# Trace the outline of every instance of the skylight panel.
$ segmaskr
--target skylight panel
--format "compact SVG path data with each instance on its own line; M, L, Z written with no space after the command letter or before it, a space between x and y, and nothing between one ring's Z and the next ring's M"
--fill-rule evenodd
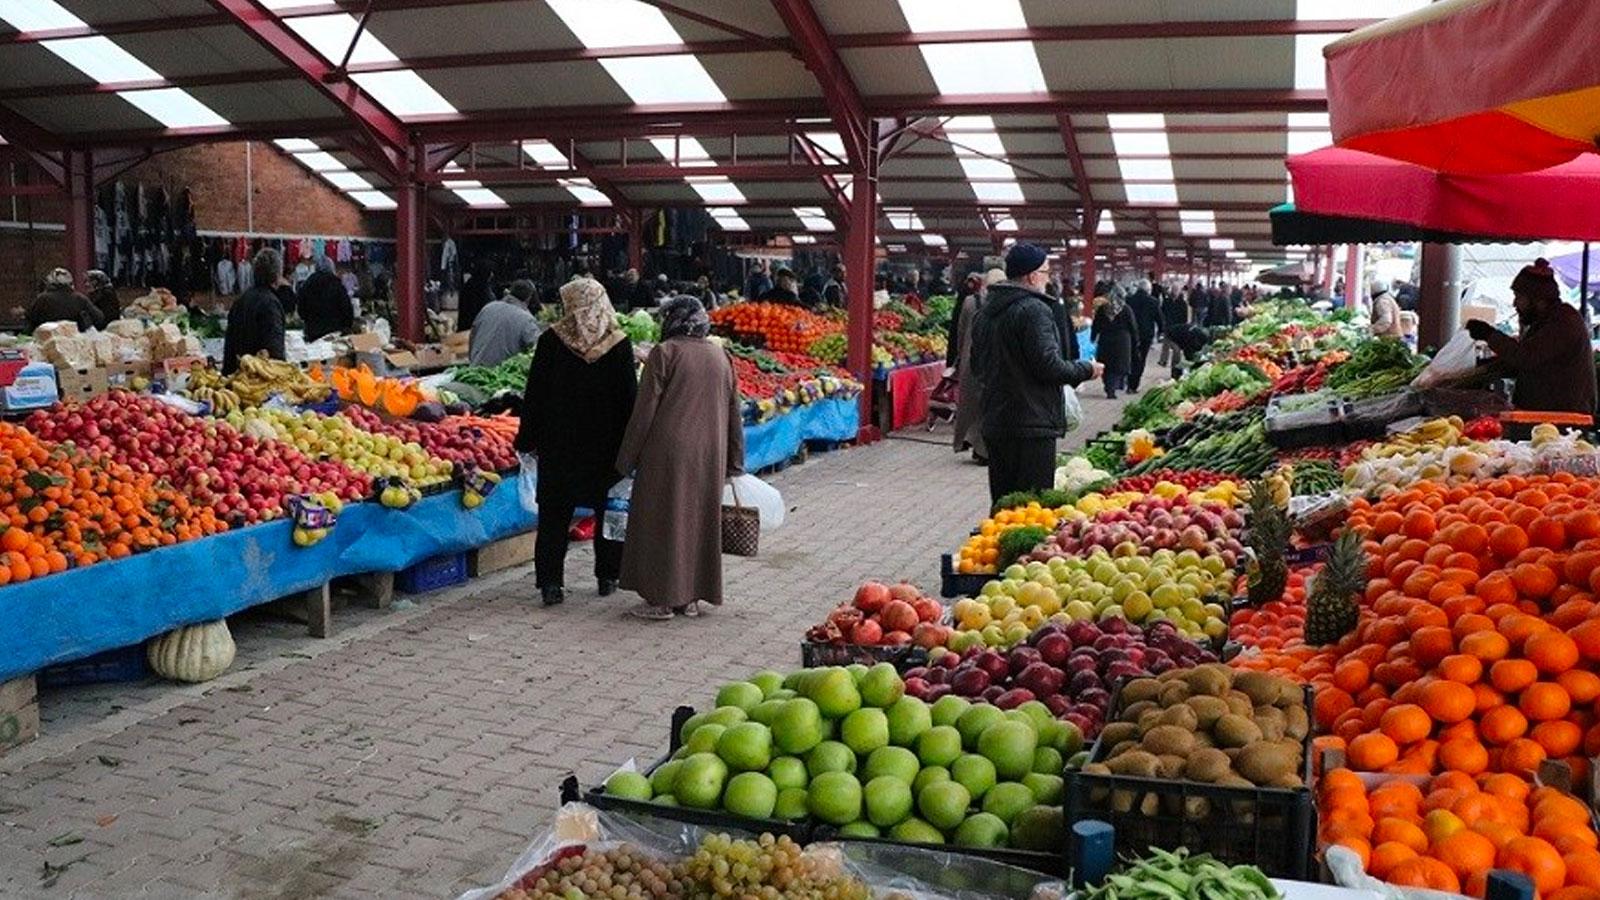
M710 207L707 211L716 223L725 230L732 231L750 231L750 227L735 209L725 207Z
M978 179L993 179L997 178L1015 180L1015 172L1011 165L1002 161L989 159L981 157L969 157L960 159L960 163L965 175L969 180Z
M1235 249L1235 240L1228 238L1211 238L1209 242L1210 249L1226 251Z
M649 139L650 143L662 157L671 163L687 167L700 167L716 165L709 153L697 139L692 137L658 137Z
M699 195L704 202L713 203L745 202L746 198L733 182L722 176L699 176L686 179L689 184Z
M1068 240L1068 248L1086 248L1088 244L1087 240L1082 238L1072 238Z
M815 236L804 234L790 236L793 244L815 244L816 240Z
M1101 216L1096 233L1099 235L1116 235L1116 230L1113 219L1109 214Z
M638 104L703 103L726 103L726 97L695 56L679 56L613 58L600 60L601 64L622 89Z
M1296 14L1297 20L1338 20L1350 18L1352 10L1349 0L1298 0ZM1361 16L1381 19L1395 17L1427 6L1431 0L1363 0L1359 8Z
M82 20L52 0L8 0L0 6L0 16L20 32L30 32L87 27Z
M295 17L284 20L288 27L309 44L321 55L331 61L342 60L357 32L358 20L347 13L332 13L326 15ZM397 61L398 57L369 30L362 29L349 61L354 64L389 63Z
M1176 179L1170 159L1132 159L1119 161L1122 177L1127 180L1140 181L1160 181L1171 182Z
M1292 131L1287 134L1287 152L1291 155L1295 155L1307 153L1330 146L1333 142L1331 132L1320 132Z
M320 149L316 143L308 139L300 138L287 138L285 139L278 139L273 142L279 149L289 153L297 153L315 151Z
M944 236L935 234L924 234L922 237L923 245L935 247L944 247L948 246L948 242Z
M565 169L570 168L570 163L566 156L549 141L540 139L522 141L521 150L533 161L542 168L549 169Z
M1287 125L1291 128L1313 129L1325 131L1331 129L1331 118L1329 113L1324 112L1320 113L1289 113L1287 117Z
M1125 192L1130 203L1143 204L1172 204L1178 201L1175 185L1171 184L1125 184Z
M922 220L913 210L891 210L884 213L893 229L905 231L922 231L924 227Z
M318 172L322 177L339 189L347 191L364 190L370 190L374 187L368 180L356 173L346 170Z
M507 205L504 200L492 191L492 190L481 188L456 188L452 191L466 204L473 207L502 207Z
M358 73L351 76L362 89L367 91L375 100L393 113L402 117L456 113L456 108L412 70L395 70L391 71Z
M842 137L837 132L810 132L805 135L816 146L837 159L845 159L847 154Z
M998 232L1017 232L1019 228L1018 224L1013 216L1009 215L1005 215L996 219L993 224L994 230Z
M1108 125L1113 131L1124 130L1164 130L1166 126L1164 114L1158 113L1116 113L1107 115Z
M1181 231L1186 236L1208 236L1217 234L1217 226L1214 212L1209 210L1181 210L1179 214Z
M186 91L178 88L165 88L161 89L119 92L118 95L167 128L191 128L227 126L229 122L206 106Z
M657 8L635 0L546 0L549 6L584 45L590 48L681 44L682 40L664 14Z
M1155 249L1155 241L1147 239L1136 240L1136 249L1147 250Z
M108 38L97 36L48 41L42 45L65 61L100 83L159 80L161 76Z
M591 206L611 206L611 200L595 186L589 178L574 178L572 179L559 179L558 184L574 196L581 204Z
M1326 71L1323 49L1341 36L1336 34L1301 34L1294 37L1295 88L1303 90L1316 90L1326 88Z
M1247 258L1247 255L1243 251L1229 250L1225 252L1226 258L1242 260Z
M972 3L968 0L899 0L899 6L912 32L927 33L970 30L974 27ZM1014 29L1028 27L1019 0L987 0L983 7L983 27L995 29Z
M367 209L374 210L392 210L397 208L397 203L391 196L376 190L354 190L347 195Z
M317 150L310 152L306 152L295 154L295 158L308 168L315 172L322 172L344 170L349 167L327 152Z
M794 207L793 212L808 231L835 231L834 225L825 215L821 207Z
M970 183L970 186L979 201L991 203L1021 203L1026 200L1018 183L1012 182L1007 183L989 182Z
M941 95L963 95L993 93L1042 93L1048 89L1032 42L1018 41L974 44L924 44L919 48Z

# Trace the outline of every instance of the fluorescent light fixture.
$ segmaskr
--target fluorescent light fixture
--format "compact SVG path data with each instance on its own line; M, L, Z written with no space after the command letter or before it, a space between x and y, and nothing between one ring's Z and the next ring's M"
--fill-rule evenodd
M708 212L716 223L725 231L750 231L750 227L735 209L724 207L709 207Z
M684 137L674 138L658 137L649 139L650 144L667 162L686 167L714 166L715 162L702 144L694 137Z
M566 156L549 141L540 139L522 141L521 149L535 164L545 169L565 169L570 168L570 163Z
M348 196L369 210L391 210L397 208L397 202L388 195L376 190L359 190L349 192Z
M364 190L373 190L373 185L363 177L356 173L346 170L318 172L322 177L339 189L347 191Z
M611 206L611 200L593 184L589 178L573 178L571 179L559 179L558 184L569 192L582 204L588 206Z
M161 75L105 36L96 36L49 41L44 42L43 46L99 83L160 80Z
M1230 250L1225 252L1225 256L1230 259L1243 259L1247 258L1245 253L1242 251Z
M1211 238L1209 242L1210 248L1214 250L1221 250L1226 251L1235 249L1235 240L1228 238Z
M722 176L699 176L686 179L688 183L699 195L704 202L713 203L745 202L746 198L733 182Z
M313 151L294 154L296 159L308 168L315 172L321 172L345 170L349 167L329 153L319 150Z
M274 144L280 149L289 153L298 153L316 151L320 149L316 143L308 139L300 138L275 139Z
M1140 239L1136 241L1136 249L1155 249L1155 240Z
M1179 214L1181 231L1186 236L1202 236L1215 235L1217 231L1215 212L1207 210L1181 210Z
M921 237L925 246L944 247L949 246L946 238L941 235L933 234L925 234Z
M989 93L1042 93L1048 90L1033 43L1026 41L1009 42L953 44L925 44L921 46L922 55L940 93L946 95L967 95Z
M1068 240L1068 248L1086 248L1088 244L1087 240L1082 238L1072 238Z
M889 252L900 253L905 253L907 249L905 244L891 244L886 247Z
M690 55L677 56L615 58L601 59L601 64L634 103L645 105L679 103L720 103L726 101L726 97L697 58Z
M52 0L8 0L0 5L0 17L21 32L32 32L85 27L85 22Z
M800 219L805 228L809 231L825 231L830 232L835 230L834 224L827 218L821 207L796 207L792 209L795 216Z
M793 244L816 244L816 237L806 234L797 234L790 237Z
M162 89L118 92L118 95L167 128L191 128L227 126L229 122L181 88L164 88Z
M656 7L634 0L547 0L548 5L587 48L681 44L682 40L664 14Z

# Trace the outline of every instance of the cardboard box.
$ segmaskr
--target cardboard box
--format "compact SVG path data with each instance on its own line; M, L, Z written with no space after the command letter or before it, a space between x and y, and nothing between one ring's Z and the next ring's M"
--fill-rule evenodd
M458 357L464 357L469 351L471 329L451 334L443 339L442 346L447 350L454 353Z
M402 370L408 372L418 368L419 362L417 355L409 351L399 350L384 352L383 357L391 370Z
M371 333L362 333L349 336L348 343L353 353L360 354L378 353L383 350L385 343L381 336Z
M152 366L148 361L140 360L114 363L105 367L108 383L111 388L125 387L135 378L150 378L152 374Z
M27 675L0 683L0 756L9 750L33 740L39 733L40 723L35 676Z
M164 378L170 389L176 390L187 382L187 378L192 367L198 364L202 367L207 367L209 363L206 357L196 355L166 358L161 361L161 369Z
M107 371L101 367L78 368L65 368L57 366L56 372L61 402L84 402L108 391L110 387Z
M415 353L417 360L418 367L424 369L441 369L455 364L459 358L455 353L441 345L423 345L418 347Z

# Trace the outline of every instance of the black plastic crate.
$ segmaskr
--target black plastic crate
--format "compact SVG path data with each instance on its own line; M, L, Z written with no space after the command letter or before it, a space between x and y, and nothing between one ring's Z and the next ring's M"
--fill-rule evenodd
M942 554L940 564L941 586L940 594L943 599L952 599L977 596L985 584L999 577L998 573L967 574L956 571L953 554Z
M927 653L925 649L912 644L887 646L825 643L806 641L801 643L801 659L803 668L811 668L857 664L870 666L883 662L893 663L899 671L926 663Z
M984 848L968 847L955 844L912 844L881 838L841 838L831 826L820 825L815 827L812 840L849 844L865 844L896 848L922 849L942 854L955 854L988 860L1031 872L1064 877L1067 875L1067 857L1065 845L1057 852L1031 851L1006 848ZM916 876L924 882L939 883L935 877ZM942 867L938 860L930 860L935 864Z
M1068 771L1065 777L1066 822L1098 818L1115 827L1118 855L1143 855L1152 847L1170 850L1185 846L1194 853L1208 853L1229 864L1254 864L1269 876L1305 880L1314 876L1313 856L1316 828L1310 734L1302 742L1302 787L1292 789L1225 787L1188 781ZM1091 751L1091 761L1101 761L1109 749L1098 737ZM1120 710L1120 684L1111 708ZM1313 704L1308 686L1305 699L1308 715Z
M138 681L147 677L150 673L144 644L140 643L106 651L78 660L46 667L37 673L37 683L40 688Z

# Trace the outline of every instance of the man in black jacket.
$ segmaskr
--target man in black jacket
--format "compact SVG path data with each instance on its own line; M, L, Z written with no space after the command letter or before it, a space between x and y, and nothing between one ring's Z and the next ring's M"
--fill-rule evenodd
M265 351L269 358L281 360L285 358L285 327L283 310L271 286L283 277L282 257L275 249L262 248L253 259L252 267L254 286L234 301L228 313L224 345L223 375L230 375L236 371L240 357Z
M1126 388L1131 392L1138 392L1149 352L1162 329L1162 314L1160 304L1152 293L1151 284L1148 280L1140 280L1128 301L1128 306L1135 319L1137 330Z
M982 429L989 453L989 483L992 500L1014 491L1047 489L1053 486L1057 440L1067 432L1063 389L1101 376L1101 364L1066 359L1051 299L1042 292L1049 279L1047 251L1032 244L1018 243L1006 255L1006 281L990 287L985 304L974 320L972 362L984 380Z
M1161 294L1162 332L1164 339L1157 365L1164 366L1173 366L1174 378L1183 354L1174 341L1174 334L1177 329L1189 323L1190 313L1190 306L1186 297L1178 291L1167 288L1157 287Z
M348 292L337 274L332 260L325 255L317 258L315 264L316 270L300 287L296 304L303 323L305 341L314 341L326 335L346 334L353 329L354 313ZM470 320L463 327L470 327Z

